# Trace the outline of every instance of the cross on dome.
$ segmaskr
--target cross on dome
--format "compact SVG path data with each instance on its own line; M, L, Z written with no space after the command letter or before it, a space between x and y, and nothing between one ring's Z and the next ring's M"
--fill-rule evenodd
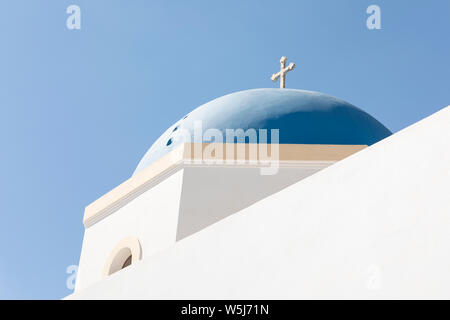
M280 88L285 88L286 78L287 71L288 72L294 70L295 66L295 64L291 62L288 67L286 67L286 63L287 59L284 55L280 60L280 70L278 73L272 74L271 78L273 82L277 81L278 78L280 78Z

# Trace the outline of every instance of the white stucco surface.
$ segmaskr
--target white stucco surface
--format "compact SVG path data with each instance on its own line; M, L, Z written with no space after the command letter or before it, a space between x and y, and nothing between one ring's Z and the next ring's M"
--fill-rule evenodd
M109 255L113 249L122 239L132 236L137 237L141 243L142 249L142 260L175 243L183 173L181 170L141 195L101 221L86 229L84 237L75 291L81 290L101 280L103 269Z
M178 240L197 232L306 177L330 165L332 161L316 162L301 161L294 164L283 164L276 175L261 175L259 167L253 167L210 165L190 165L182 164L172 167L161 177L156 177L143 193L132 194L127 197L105 217L86 228L83 243L76 288L76 292L102 280L110 272L104 270L120 269L130 254L130 249L121 241L130 237L136 240L142 252L142 259L148 258L157 252L171 246ZM113 260L115 267L110 267ZM135 264L136 257L132 257Z
M159 299L275 299L328 298L450 298L450 106L439 112L399 132L388 138L274 194L190 236L95 284L68 297L75 299L116 298Z
M304 165L298 164L294 167L283 167L279 169L276 175L261 175L260 168L228 167L213 166L189 167L184 169L183 184L177 232L177 240L182 239L240 210L309 176L329 165Z

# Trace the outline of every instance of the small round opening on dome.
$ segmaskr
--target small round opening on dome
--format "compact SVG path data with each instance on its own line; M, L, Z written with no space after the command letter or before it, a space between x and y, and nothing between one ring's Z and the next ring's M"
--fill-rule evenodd
M170 146L172 144L173 140L172 138L171 138L167 141L166 146Z
M179 127L180 126L176 126L172 131L173 132L177 131Z

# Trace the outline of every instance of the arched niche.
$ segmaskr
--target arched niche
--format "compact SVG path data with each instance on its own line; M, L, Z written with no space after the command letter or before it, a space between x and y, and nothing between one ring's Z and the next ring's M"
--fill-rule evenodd
M140 243L138 237L128 237L123 239L118 243L116 245L111 252L108 257L104 267L103 272L102 278L104 278L135 263L141 259L142 255L142 251Z

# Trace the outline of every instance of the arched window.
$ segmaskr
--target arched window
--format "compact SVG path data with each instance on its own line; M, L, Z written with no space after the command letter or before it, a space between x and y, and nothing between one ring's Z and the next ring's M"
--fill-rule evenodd
M123 269L129 266L130 264L131 266L132 259L132 255L130 255L125 261L122 267L122 269Z
M135 263L141 259L141 247L138 238L134 237L127 237L129 238L122 239L114 248L109 255L104 267L103 274L103 278L108 276Z

